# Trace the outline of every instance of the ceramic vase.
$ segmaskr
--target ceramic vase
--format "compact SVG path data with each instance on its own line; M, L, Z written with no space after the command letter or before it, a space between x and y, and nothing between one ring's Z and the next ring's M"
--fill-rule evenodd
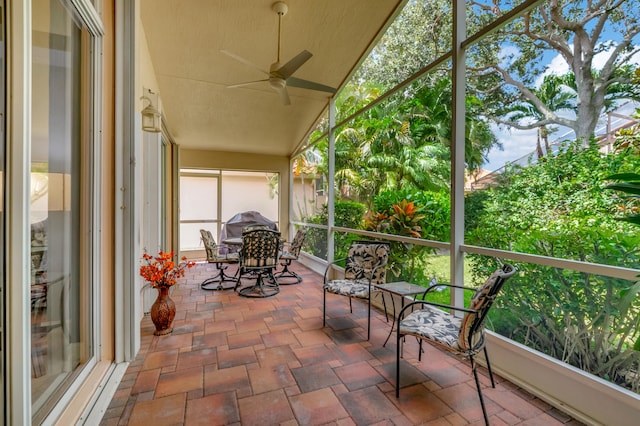
M156 329L153 335L163 335L170 334L173 329L172 325L176 312L175 304L169 295L169 287L160 287L158 290L158 295L151 308L151 319Z

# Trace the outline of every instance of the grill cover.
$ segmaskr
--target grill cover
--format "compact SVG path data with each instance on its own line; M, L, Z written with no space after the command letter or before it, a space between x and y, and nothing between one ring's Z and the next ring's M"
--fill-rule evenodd
M221 231L221 235L220 240L222 241L228 238L238 238L242 236L242 229L247 226L254 225L265 225L269 226L269 229L278 230L276 223L265 217L256 211L245 211L247 212L242 212L235 215L226 222Z

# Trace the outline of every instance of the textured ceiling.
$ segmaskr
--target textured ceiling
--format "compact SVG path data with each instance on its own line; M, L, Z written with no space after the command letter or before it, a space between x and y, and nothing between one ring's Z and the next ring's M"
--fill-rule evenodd
M229 85L266 78L260 71L223 54L221 50L229 51L255 64L266 72L277 57L278 16L272 9L273 0L141 0L140 14L158 84L164 114L169 130L177 143L183 148L288 155L292 153L327 106L330 93L292 87L287 88L292 105L284 105L277 93L265 82L239 88L228 88ZM282 17L281 63L285 63L305 49L314 55L295 72L294 76L336 88L340 87L403 0L288 0L288 14Z

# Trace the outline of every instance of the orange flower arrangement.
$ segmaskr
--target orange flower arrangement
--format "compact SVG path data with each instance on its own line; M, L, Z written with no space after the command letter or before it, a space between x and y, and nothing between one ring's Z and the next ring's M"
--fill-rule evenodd
M161 251L155 257L145 252L142 258L142 264L140 268L140 276L144 278L154 288L167 288L176 284L177 279L184 276L186 269L193 267L196 263L186 260L186 257L182 257L181 262L176 266L173 260L174 252L165 252Z

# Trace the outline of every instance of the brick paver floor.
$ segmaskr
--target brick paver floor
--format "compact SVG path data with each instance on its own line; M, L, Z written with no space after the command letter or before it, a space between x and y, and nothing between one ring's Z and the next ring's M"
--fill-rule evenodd
M199 283L216 272L213 265L198 263L174 289L171 296L178 307L173 332L165 336L154 336L151 320L147 315L141 323L142 343L140 353L130 365L102 420L101 425L319 425L449 425L484 424L475 385L468 363L427 344L421 362L417 358L418 345L414 339L407 339L404 346L400 399L394 398L396 345L393 338L383 347L390 325L382 312L372 309L371 340L366 340L366 304L353 300L353 315L349 311L348 298L327 294L327 327L322 326L322 276L295 262L291 268L303 276L302 284L280 286L280 294L267 298L244 298L232 290L214 291L201 289ZM492 389L486 371L481 369L483 392L492 425L580 425L567 415L497 376L497 387Z

